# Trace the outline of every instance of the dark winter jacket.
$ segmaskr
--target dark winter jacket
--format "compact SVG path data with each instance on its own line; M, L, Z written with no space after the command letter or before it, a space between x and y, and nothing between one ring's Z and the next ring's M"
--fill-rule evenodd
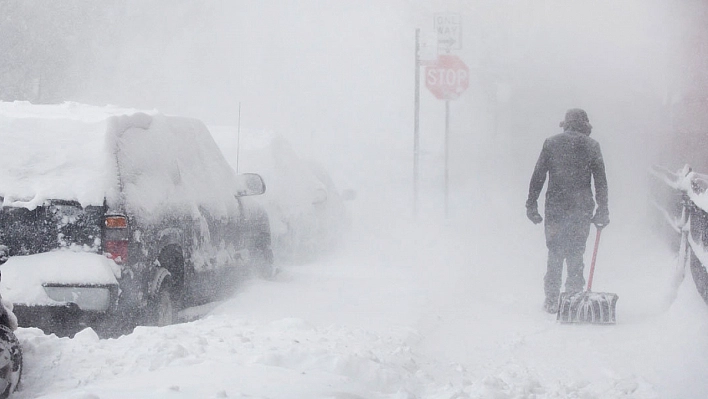
M570 126L566 126L566 131L546 139L532 176L530 184L528 198L526 204L527 210L538 210L537 200L543 188L547 174L549 178L549 183L546 194L545 211L546 222L561 221L569 218L576 219L580 218L589 221L593 214L595 207L590 179L594 180L595 192L595 198L598 207L597 214L609 217L608 210L608 189L604 163L599 144L586 133L582 133Z

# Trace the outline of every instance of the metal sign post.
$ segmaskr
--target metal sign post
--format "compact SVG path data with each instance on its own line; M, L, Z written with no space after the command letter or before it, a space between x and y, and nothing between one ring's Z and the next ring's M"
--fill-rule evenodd
M438 49L445 53L438 55L437 61L433 64L428 66L425 73L426 85L433 95L437 98L445 101L444 161L444 208L445 218L449 218L449 167L450 123L450 100L456 100L468 88L470 74L469 69L465 63L455 55L450 54L451 50L458 50L462 48L462 24L461 15L454 13L436 13L434 17L434 26L437 36Z
M420 97L420 66L425 66L425 85L435 97L445 101L444 172L444 196L445 218L449 216L449 162L450 100L457 99L468 88L470 75L468 66L456 55L450 54L451 50L458 50L462 48L462 23L460 15L455 13L439 13L434 15L434 27L437 37L437 59L421 63L420 50L420 29L416 29L415 58L415 87L414 110L414 146L413 207L414 217L418 217L419 175L419 119ZM444 54L440 54L440 50L444 51Z
M445 101L445 133L444 140L445 144L444 177L444 195L445 217L447 218L449 214L448 200L449 194L449 160L450 101L458 98L469 87L469 70L465 63L455 55L447 54L443 54L438 56L437 62L426 67L426 85L433 95L437 98Z
M448 218L449 214L449 161L449 139L450 101L445 99L445 122L444 151L444 206L445 218Z
M241 103L239 100L238 107L238 121L237 136L236 157L236 166L235 171L238 175L239 171L240 153L240 148L241 126Z
M419 189L418 185L419 179L419 117L420 95L420 60L419 56L420 46L420 29L416 29L415 41L415 84L414 107L414 134L413 157L413 192L413 213L415 218L417 219L418 213L418 193Z

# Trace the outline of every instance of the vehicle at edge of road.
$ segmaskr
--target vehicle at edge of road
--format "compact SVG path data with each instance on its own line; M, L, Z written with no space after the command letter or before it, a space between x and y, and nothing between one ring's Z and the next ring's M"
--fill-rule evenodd
M17 319L13 311L11 304L3 300L0 295L0 399L6 399L17 389L21 380L23 364L22 349L19 341L14 333L18 326ZM7 252L8 248L0 245L0 265L4 264L8 259Z
M277 263L298 263L311 261L337 248L343 241L352 224L351 205L357 195L353 189L339 189L326 168L320 163L310 158L301 156L290 141L280 135L276 135L265 132L244 132L243 148L238 149L237 128L226 126L209 126L210 130L228 161L237 169L237 162L242 170L256 171L267 180L268 190L264 195L252 198L267 210L271 225L272 247Z
M205 125L199 120L131 110L101 109L74 103L38 106L16 102L0 104L0 137L4 139L4 151L12 155L0 160L0 195L4 197L0 220L0 244L8 246L10 259L2 268L2 289L12 303L20 325L38 327L47 332L70 336L86 327L92 327L103 337L117 336L131 331L137 325L167 325L178 321L178 310L216 300L230 293L238 281L255 272L267 277L272 272L273 262L268 216L258 203L246 197L265 193L265 184L258 174L237 175L224 158ZM28 167L22 160L41 160L51 167ZM43 185L57 181L76 186L74 190ZM87 150L87 141L97 141L92 148L105 152L98 157ZM65 170L74 170L77 176L64 177ZM25 143L31 139L55 142ZM75 116L83 111L91 117Z
M708 175L696 173L689 165L685 165L681 170L674 172L658 166L651 167L651 174L654 178L652 182L652 199L657 212L655 219L659 231L666 237L671 248L677 255L677 266L674 278L676 282L675 290L683 278L685 269L690 269L696 288L707 305L708 302L708 226Z

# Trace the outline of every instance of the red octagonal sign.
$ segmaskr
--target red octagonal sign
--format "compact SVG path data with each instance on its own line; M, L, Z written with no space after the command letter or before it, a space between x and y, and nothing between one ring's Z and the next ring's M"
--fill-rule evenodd
M441 54L434 63L427 66L425 73L425 80L427 88L439 99L448 100L453 100L458 98L469 86L469 69L459 57L449 54Z

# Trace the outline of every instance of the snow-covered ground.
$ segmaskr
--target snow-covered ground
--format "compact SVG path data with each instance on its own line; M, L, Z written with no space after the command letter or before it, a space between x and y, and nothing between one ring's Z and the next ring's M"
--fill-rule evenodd
M286 265L273 281L255 280L246 282L232 299L219 304L201 320L160 328L139 327L133 334L116 339L101 340L89 329L71 339L48 336L32 328L17 331L24 349L25 369L19 398L107 399L112 398L637 398L704 398L708 392L704 371L708 363L708 311L687 276L674 303L667 300L672 256L659 241L637 224L627 223L618 214L603 236L594 288L619 294L618 323L614 326L563 326L541 310L545 254L542 230L525 220L521 197L518 212L509 212L507 202L483 201L445 222L422 216L417 224L400 217L381 223L380 213L358 200L354 208L355 224L346 245L333 255L306 264Z

